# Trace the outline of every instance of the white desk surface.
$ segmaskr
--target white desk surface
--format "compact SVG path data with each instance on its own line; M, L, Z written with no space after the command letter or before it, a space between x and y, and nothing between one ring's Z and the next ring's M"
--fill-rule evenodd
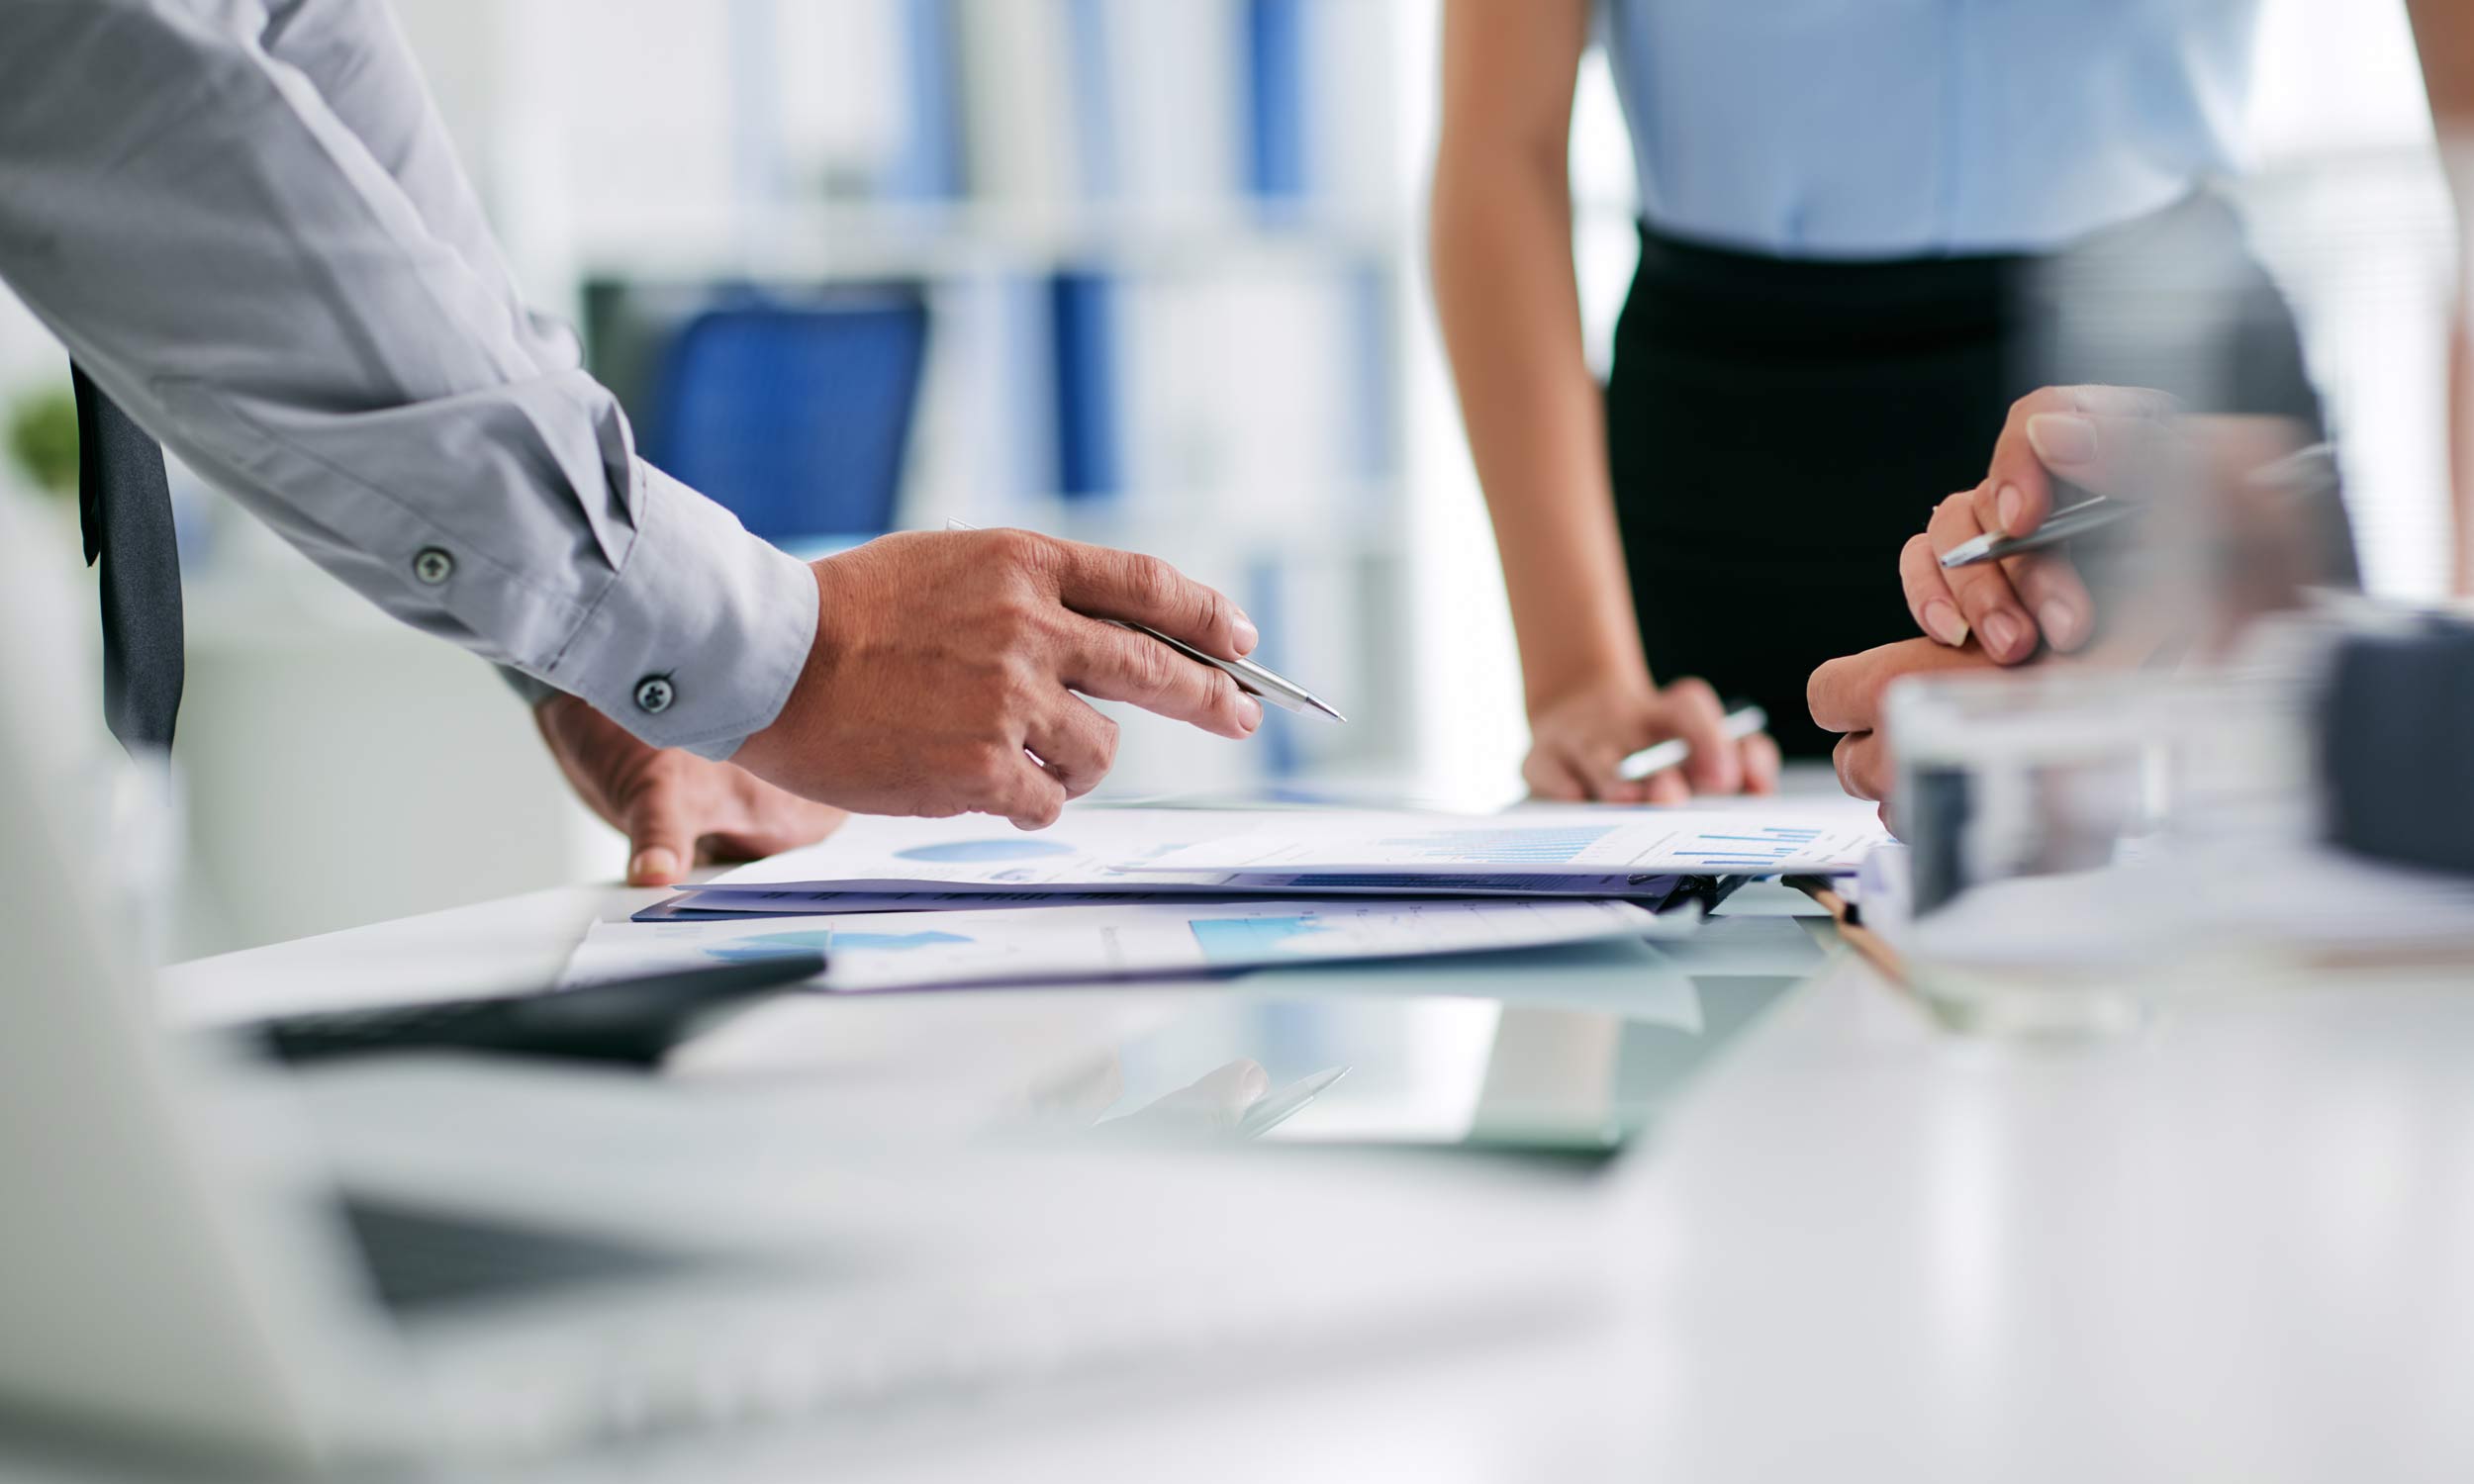
M1731 1480L2462 1479L2474 1475L2474 982L2441 973L2361 977L2196 1007L2141 1038L2073 1048L1960 1042L1938 1031L1852 957L1843 955L1760 1022L1700 1084L1649 1151L1630 1242L1638 1285L1604 1327L1512 1345L1039 1419L999 1416L932 1438L855 1443L793 1434L627 1470L646 1477L965 1479ZM230 1007L406 986L478 988L546 978L609 891L552 891L183 966L168 976L176 1003Z

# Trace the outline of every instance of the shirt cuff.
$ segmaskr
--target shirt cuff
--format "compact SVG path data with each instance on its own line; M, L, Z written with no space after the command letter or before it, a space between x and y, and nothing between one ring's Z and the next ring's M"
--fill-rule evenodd
M561 694L557 689L519 670L500 665L493 667L503 683L528 706L537 706L548 698Z
M720 506L637 458L633 539L619 571L542 681L579 697L652 746L683 748L714 760L727 759L750 734L774 721L804 667L815 635L818 596L807 565L749 533Z

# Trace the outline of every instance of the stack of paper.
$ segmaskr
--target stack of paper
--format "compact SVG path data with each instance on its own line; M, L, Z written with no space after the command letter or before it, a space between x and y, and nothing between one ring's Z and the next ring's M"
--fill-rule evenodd
M1086 980L1240 970L1282 963L1397 959L1690 933L1727 880L1787 873L1852 871L1884 836L1868 810L1843 801L1764 802L1686 809L1529 807L1488 817L1413 811L1076 808L1050 830L1026 834L983 816L933 820L856 818L826 842L729 872L620 922L597 924L571 967L571 983L794 952L824 952L830 964L820 988L853 991Z
M1402 895L1618 898L1663 903L1687 882L1711 878L1850 871L1885 836L1868 812L1832 801L1772 803L1762 809L1528 808L1489 817L1407 811L1280 811L1087 808L1073 810L1051 830L1028 834L978 815L935 821L860 818L817 845L737 869L665 904L661 915L707 912L948 909L991 896L1021 904L1200 895Z

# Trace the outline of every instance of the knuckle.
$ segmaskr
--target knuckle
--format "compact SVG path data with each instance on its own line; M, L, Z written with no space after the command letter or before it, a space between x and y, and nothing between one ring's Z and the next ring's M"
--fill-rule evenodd
M1056 605L1028 580L1018 578L1003 585L993 597L992 607L996 621L1001 626L1007 643L1020 644L1045 633Z
M1146 696L1157 696L1173 689L1176 676L1171 651L1155 641L1143 639L1130 645L1128 672L1132 684Z
M1009 778L1019 750L1006 740L987 740L970 745L966 753L963 775L977 785L982 797L999 790Z
M1181 576L1178 581L1193 594L1194 622L1200 631L1214 637L1234 627L1234 604L1226 595L1213 588L1197 584L1187 583Z
M1038 699L1045 690L1046 675L1043 668L1027 657L1017 654L1006 657L996 672L999 694L1009 711L1017 712Z
M1129 560L1126 574L1128 590L1137 603L1154 611L1174 611L1183 584L1175 569L1162 559L1146 555L1134 555Z
M1010 567L1020 569L1036 567L1039 559L1039 538L1032 533L1012 528L1005 528L987 533L988 539L999 560Z

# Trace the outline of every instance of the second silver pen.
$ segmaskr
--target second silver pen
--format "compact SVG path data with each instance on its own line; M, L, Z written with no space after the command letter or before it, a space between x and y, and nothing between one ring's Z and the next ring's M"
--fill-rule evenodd
M1690 746L1679 737L1658 743L1629 755L1617 767L1618 778L1627 782L1636 782L1683 764L1692 756ZM1766 729L1766 711L1759 705L1745 705L1727 714L1723 723L1724 735L1731 741L1741 741Z

